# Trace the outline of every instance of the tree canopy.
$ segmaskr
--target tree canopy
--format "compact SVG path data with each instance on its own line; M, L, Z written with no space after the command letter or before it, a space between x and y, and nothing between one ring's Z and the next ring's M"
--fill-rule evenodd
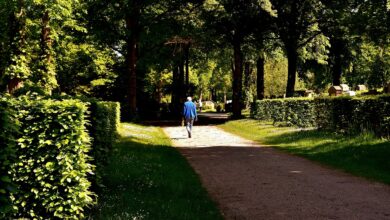
M233 116L240 117L242 108L255 99L261 99L266 97L295 96L298 89L309 89L323 91L331 85L346 83L352 85L365 84L372 89L383 88L390 80L390 53L389 48L390 4L387 0L374 1L352 0L341 1L319 0L224 0L183 1L97 0L9 0L0 2L0 92L16 95L32 92L48 95L61 94L89 96L123 102L125 115L130 118L143 113L160 111L177 112L186 96L193 96L197 99L211 99L217 102L233 101Z

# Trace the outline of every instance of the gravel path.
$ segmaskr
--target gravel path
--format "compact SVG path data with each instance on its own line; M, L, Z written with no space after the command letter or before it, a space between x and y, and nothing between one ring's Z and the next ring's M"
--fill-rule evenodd
M185 127L166 127L164 130L199 175L203 184L211 196L217 203L226 219L371 219L375 220L390 219L390 186L365 180L339 171L333 170L299 157L293 156L274 149L260 146L254 143L223 131L213 126L195 126L192 139L187 139Z

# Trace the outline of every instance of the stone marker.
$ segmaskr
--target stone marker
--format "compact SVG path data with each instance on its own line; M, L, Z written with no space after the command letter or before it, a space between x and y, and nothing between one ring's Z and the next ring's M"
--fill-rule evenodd
M343 91L342 87L340 86L334 86L330 87L328 91L330 97L331 96L337 96L342 95Z
M347 92L351 90L350 89L348 85L346 84L340 84L340 88L341 87L343 92Z
M356 91L366 91L367 89L368 88L364 85L357 85L355 88Z

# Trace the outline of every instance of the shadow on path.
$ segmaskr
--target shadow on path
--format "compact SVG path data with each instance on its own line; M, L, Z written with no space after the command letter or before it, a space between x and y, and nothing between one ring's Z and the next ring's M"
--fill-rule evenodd
M226 147L218 146L214 147L194 148L181 146L179 150L188 160L195 170L200 176L204 185L218 204L227 219L390 219L390 187L383 184L372 182L321 166L305 159L283 153L271 148L261 147L236 147L232 146Z
M205 125L215 125L222 124L226 122L230 119L230 117L228 113L198 113L198 121L194 122L194 126L200 125L204 126ZM142 124L149 125L157 126L161 127L180 126L181 124L181 118L177 116L177 119L171 119L167 120L165 119L146 121Z
M185 156L201 179L203 184L211 196L218 204L223 214L226 219L390 219L390 186L384 184L372 182L340 171L331 169L300 157L291 155L269 147L263 147L251 141L239 137L212 126L196 126L194 132L193 138L172 139L174 145ZM172 138L186 137L185 129L181 127L164 127L165 133Z

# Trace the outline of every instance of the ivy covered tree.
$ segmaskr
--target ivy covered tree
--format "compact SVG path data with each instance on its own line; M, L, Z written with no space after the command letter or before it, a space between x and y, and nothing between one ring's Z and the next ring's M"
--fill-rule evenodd
M0 54L0 73L3 90L6 88L11 94L16 89L20 87L22 82L31 76L31 71L29 66L30 58L28 55L27 35L27 28L26 24L27 18L27 14L26 2L23 0L14 0L12 1L3 1L0 3L1 11L0 9L1 23L0 27L1 29L1 36L0 41L1 45Z

